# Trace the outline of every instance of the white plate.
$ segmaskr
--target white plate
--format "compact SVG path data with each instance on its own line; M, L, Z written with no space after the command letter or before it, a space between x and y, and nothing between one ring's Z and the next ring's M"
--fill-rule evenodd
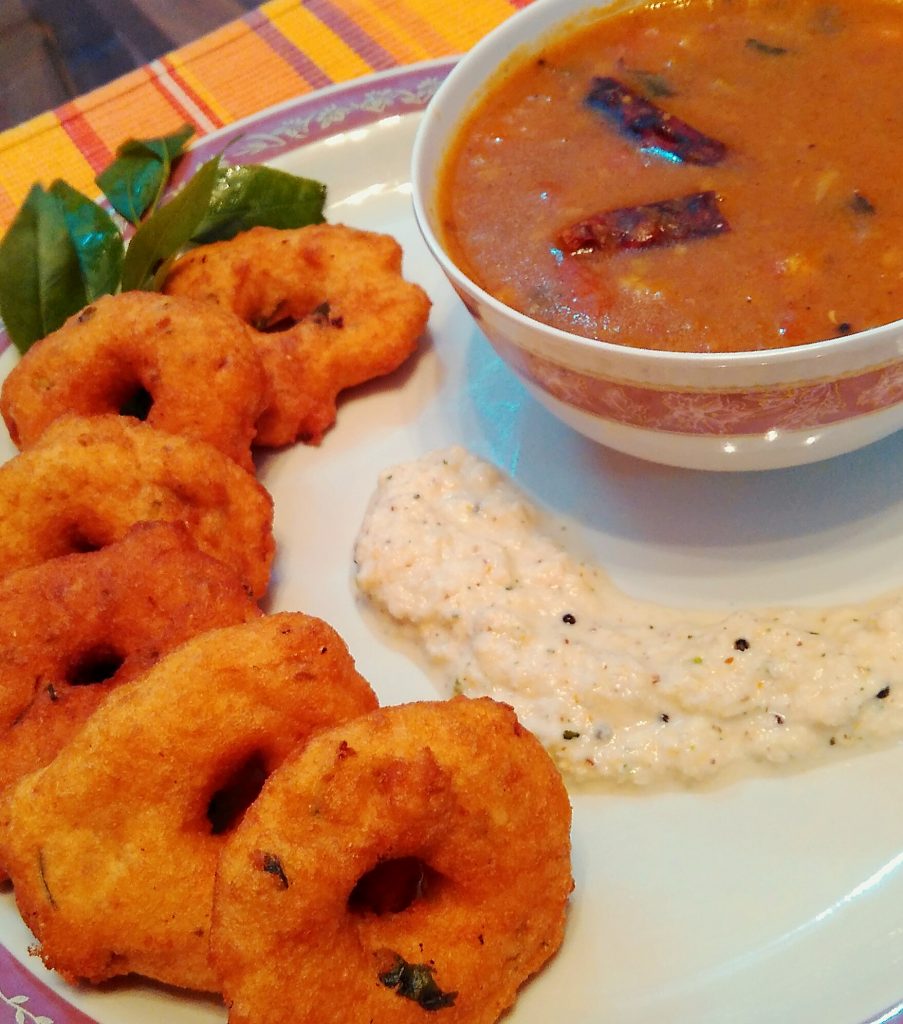
M260 460L260 477L275 498L278 559L269 607L314 612L337 627L384 704L440 696L437 683L359 607L351 580L351 547L380 468L456 441L503 466L538 503L569 524L573 544L592 553L632 593L678 604L704 606L854 600L903 583L903 435L828 463L765 474L718 476L661 468L609 452L571 432L530 399L492 352L436 268L416 232L409 200L408 159L420 111L449 65L441 62L397 71L292 102L203 141L194 162L228 145L230 158L266 161L328 182L330 219L394 234L405 245L405 273L425 286L435 302L424 353L386 382L359 389L341 405L338 424L317 449L301 446ZM807 772L749 780L700 792L573 792L575 889L564 948L554 962L523 990L511 1024L763 1024L857 1024L867 1018L885 1021L903 992L903 746ZM7 890L0 902L0 1022L75 1024L88 1018L107 1024L192 1024L225 1019L222 1006L129 980L97 991L68 988L27 955L28 936ZM529 898L511 879L512 899ZM0 373L14 361L8 351L0 359Z

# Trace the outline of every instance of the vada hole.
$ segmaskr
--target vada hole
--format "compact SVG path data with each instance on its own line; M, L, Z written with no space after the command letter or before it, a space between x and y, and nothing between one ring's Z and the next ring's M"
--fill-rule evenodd
M336 324L331 315L330 303L323 301L308 311L288 310L282 302L273 313L267 316L261 316L251 320L251 325L261 333L277 333L289 330L303 321L312 321L322 324Z
M277 333L289 330L296 325L299 321L293 317L287 316L283 316L276 320L261 320L253 322L252 326L258 331L262 333Z
M66 553L83 554L89 553L101 550L104 546L104 544L93 539L86 533L77 527L73 527L68 533L66 537L66 545L65 549Z
M221 835L231 830L238 824L245 812L258 796L268 775L262 756L256 752L238 767L220 788L215 791L208 804L206 815L213 835Z
M248 321L253 328L262 333L276 333L290 329L298 323L300 318L294 314L285 300L281 300L273 307L266 311L262 311L250 317Z
M139 385L121 400L118 411L120 415L132 417L141 421L146 421L153 405L153 396L143 387Z
M433 890L442 877L417 857L402 857L381 862L357 880L348 900L348 908L352 913L381 915L400 913Z
M122 666L124 657L111 647L103 646L90 649L81 655L70 667L65 679L69 685L78 686L101 684L113 678Z

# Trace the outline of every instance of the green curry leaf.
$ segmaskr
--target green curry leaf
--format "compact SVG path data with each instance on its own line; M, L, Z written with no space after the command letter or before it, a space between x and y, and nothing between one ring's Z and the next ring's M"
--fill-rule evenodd
M411 964L398 954L393 954L394 960L387 970L378 973L378 979L384 986L395 990L398 995L418 1003L425 1011L434 1011L453 1006L458 992L444 992L433 978L433 968L425 964Z
M222 167L218 156L206 162L167 203L157 205L168 182L174 160L180 156L193 130L188 125L173 135L147 140L129 140L118 149L116 161L97 178L113 208L137 226L127 250L117 223L105 209L62 181L56 181L47 189L35 184L0 244L0 315L15 346L24 353L33 343L59 327L71 315L105 293L158 288L175 256L192 244L229 238L257 224L284 229L322 222L327 188L322 183L265 167L250 165Z
M122 241L114 224L106 213L64 182L56 181L49 190L34 185L0 245L0 312L13 344L23 353L36 341L60 327L67 318L99 295L117 287L122 256Z
M266 226L276 228L294 228L322 222L327 188L322 183L264 166L250 165L234 165L221 170L211 197L209 210L200 226L192 236L193 242L204 243L228 239L253 226Z
M156 206L169 179L173 162L184 153L185 144L195 131L190 125L184 125L178 132L162 137L143 140L129 139L117 149L117 159L94 179L114 209L132 224L138 224L146 212Z
M170 262L191 239L206 215L219 174L219 157L215 157L203 164L181 191L159 208L139 226L129 244L123 265L122 290L152 290Z
M75 247L85 291L86 301L90 302L102 295L117 291L121 277L124 249L122 235L110 215L100 206L62 180L57 180L52 185L50 191L62 204L70 237Z

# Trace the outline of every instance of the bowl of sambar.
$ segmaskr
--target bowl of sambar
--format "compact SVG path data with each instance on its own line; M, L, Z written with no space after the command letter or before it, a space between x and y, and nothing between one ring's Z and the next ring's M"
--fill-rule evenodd
M556 415L592 438L634 455L670 464L709 469L764 469L815 461L865 445L903 427L903 191L895 187L895 169L903 165L903 61L903 6L893 0L708 0L588 4L579 0L538 0L481 41L452 71L424 115L414 147L414 206L423 237L497 352Z

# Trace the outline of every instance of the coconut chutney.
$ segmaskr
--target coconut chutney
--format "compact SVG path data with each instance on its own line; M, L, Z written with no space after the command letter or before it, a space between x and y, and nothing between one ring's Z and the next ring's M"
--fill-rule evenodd
M513 705L522 723L539 737L565 774L634 783L700 781L733 770L784 764L809 765L848 748L903 734L901 666L903 659L903 596L897 592L858 606L700 613L664 607L632 598L617 588L600 568L574 557L544 530L541 515L498 469L457 446L390 469L382 475L355 546L356 586L377 609L411 633L455 693L490 696Z

